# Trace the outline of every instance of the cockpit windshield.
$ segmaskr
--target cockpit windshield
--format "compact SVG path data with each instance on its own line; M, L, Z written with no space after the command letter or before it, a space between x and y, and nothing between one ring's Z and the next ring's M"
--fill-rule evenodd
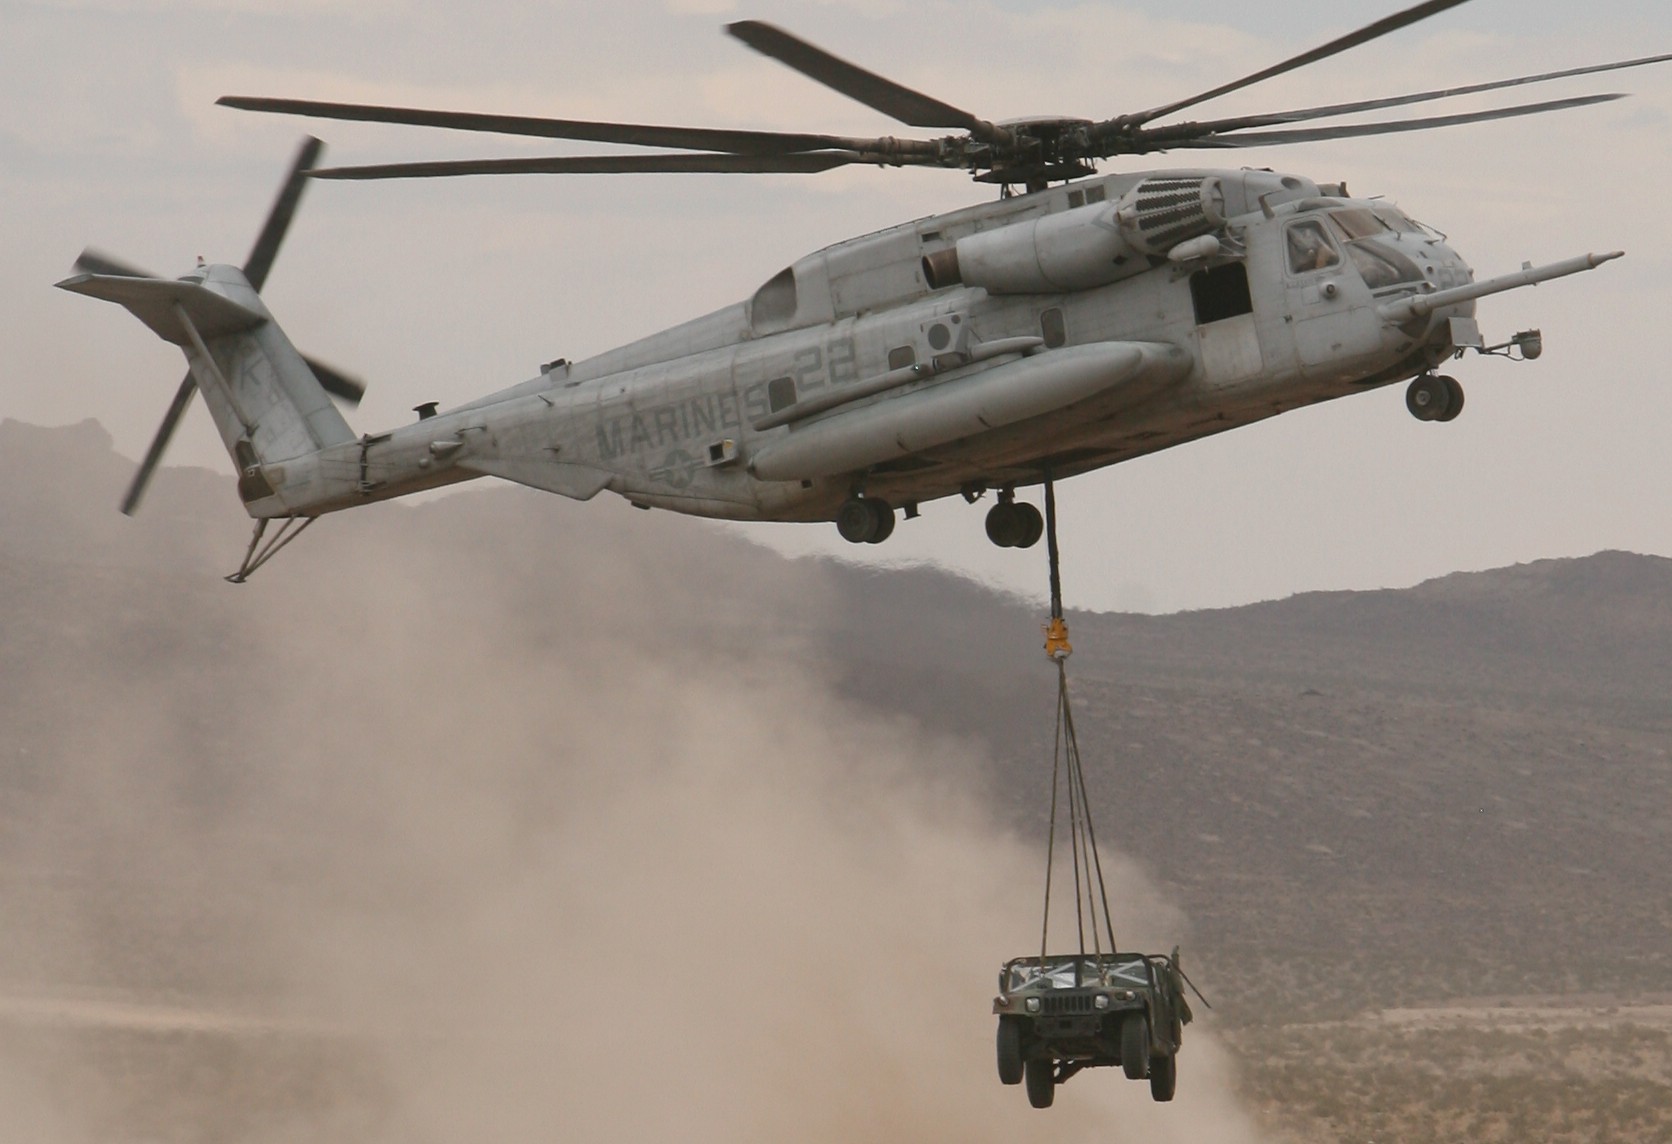
M1385 203L1375 205L1373 212L1375 216L1393 230L1401 234L1407 234L1425 236L1429 233L1421 224L1412 219L1396 207Z
M1362 208L1354 208L1333 211L1330 216L1347 239L1354 240L1390 233L1394 228L1374 211Z
M1330 218L1336 232L1344 239L1351 262L1373 292L1423 280L1422 272L1414 261L1396 247L1400 234L1421 233L1419 226L1395 208L1380 206L1373 208L1349 208L1330 212Z

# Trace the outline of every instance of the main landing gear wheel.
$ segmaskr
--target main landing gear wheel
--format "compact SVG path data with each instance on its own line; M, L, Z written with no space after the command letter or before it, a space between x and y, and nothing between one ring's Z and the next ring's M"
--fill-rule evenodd
M1039 510L1030 504L1013 501L1003 501L993 506L987 515L985 525L987 535L991 542L1000 548L1030 548L1038 542L1044 531L1044 519Z
M848 499L839 507L836 522L840 536L851 543L881 543L891 535L897 522L893 507L881 499L854 496Z
M1042 1109L1051 1107L1054 1100L1055 1077L1053 1060L1047 1058L1034 1058L1027 1061L1025 1067L1026 1090L1031 1107Z
M1006 1085L1015 1085L1023 1082L1025 1069L1021 1047L1021 1023L1013 1017L1000 1017L997 1034L997 1064L1000 1081Z
M1406 401L1408 410L1417 420L1447 422L1453 420L1460 414L1464 404L1464 392L1459 382L1449 376L1425 375L1413 380L1407 390Z

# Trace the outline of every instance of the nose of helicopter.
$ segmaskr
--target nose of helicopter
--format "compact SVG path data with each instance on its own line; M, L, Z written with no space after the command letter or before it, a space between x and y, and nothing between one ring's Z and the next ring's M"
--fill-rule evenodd
M1422 253L1427 256L1418 263L1423 269L1425 279L1436 289L1441 290L1469 284L1475 280L1474 271L1465 258L1444 239L1437 239L1423 245Z

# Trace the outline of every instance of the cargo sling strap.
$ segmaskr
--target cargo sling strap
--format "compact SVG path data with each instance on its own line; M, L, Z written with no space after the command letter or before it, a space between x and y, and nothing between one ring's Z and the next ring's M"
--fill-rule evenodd
M1048 955L1050 912L1059 815L1064 819L1073 884L1080 959L1076 964L1076 979L1082 974L1089 932L1092 954L1102 955L1106 938L1108 953L1116 951L1104 877L1082 768L1066 674L1066 662L1071 650L1063 616L1054 483L1048 470L1044 482L1046 530L1050 570L1051 620L1046 627L1045 653L1057 668L1058 680L1044 902L1041 939L1041 965Z

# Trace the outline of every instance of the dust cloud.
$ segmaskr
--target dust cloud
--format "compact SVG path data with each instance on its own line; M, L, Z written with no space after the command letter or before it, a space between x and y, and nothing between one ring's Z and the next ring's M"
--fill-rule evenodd
M937 1140L1253 1141L1258 1135L1234 1099L1228 1057L1199 1026L1187 1040L1177 1103L1159 1107L1115 1070L1082 1074L1041 1114L994 1076L990 1001L998 962L1037 947L1040 850L996 827L980 798L972 749L838 698L806 632L824 622L817 567L786 566L686 523L530 507L529 499L498 491L344 523L236 590L194 567L188 579L140 574L77 582L58 596L82 613L78 633L39 650L25 691L49 765L19 769L3 845L7 930L0 957L0 1139L66 1144L97 1141ZM1170 946L1185 924L1117 856L1109 858L1127 939Z

